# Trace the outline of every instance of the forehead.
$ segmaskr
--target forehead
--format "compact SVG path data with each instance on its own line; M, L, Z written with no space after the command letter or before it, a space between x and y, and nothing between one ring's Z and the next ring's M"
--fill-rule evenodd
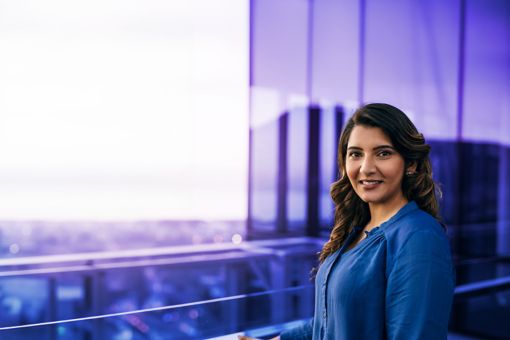
M393 146L390 138L383 131L383 130L377 127L370 127L361 125L357 125L352 129L348 142L348 147L354 146L362 148L373 148L382 145L388 145Z

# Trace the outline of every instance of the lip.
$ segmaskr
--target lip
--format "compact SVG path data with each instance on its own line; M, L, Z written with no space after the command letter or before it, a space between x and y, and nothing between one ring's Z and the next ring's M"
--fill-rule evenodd
M372 189L377 187L384 182L380 180L360 180L359 183L363 188L368 189ZM369 181L373 183L367 183L364 181Z

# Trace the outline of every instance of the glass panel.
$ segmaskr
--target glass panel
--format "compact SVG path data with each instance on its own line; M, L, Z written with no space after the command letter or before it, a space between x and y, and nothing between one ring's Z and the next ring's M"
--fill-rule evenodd
M330 195L330 187L337 177L336 171L337 147L336 135L337 137L336 125L335 108L332 106L327 106L322 109L320 140L320 177L321 181L320 196L320 215L319 213L321 226L326 226L328 230L332 227L334 214L334 205Z
M303 199L301 188L305 183L298 184L297 190L286 197L283 191L278 202L278 179L279 117L293 108L292 103L296 96L303 97L306 93L308 56L307 52L308 32L307 22L309 7L309 3L305 1L284 0L280 1L259 0L252 1L251 12L252 23L251 28L251 97L250 124L252 131L251 148L250 207L251 232L253 237L274 235L278 232L286 232L289 225L287 217L292 221L302 223L301 215L305 210L301 208ZM289 182L289 166L286 173L282 170L281 183L283 188L287 183L287 189L294 187ZM301 168L301 155L287 160L295 164L297 171L305 171L307 167ZM287 147L287 156L292 155ZM287 140L295 137L287 135Z
M18 339L127 339L203 339L217 337L238 332L245 332L249 334L259 328L274 325L273 331L281 331L281 325L287 322L312 317L313 309L313 286L301 286L283 290L232 296L225 298L139 310L122 313L102 315L81 319L59 321L47 324L37 324L27 325L16 328L0 328L1 336L5 340Z
M463 137L468 140L472 140L510 143L510 102L509 98L510 88L510 43L510 3L505 0L478 1L466 0L466 28L464 92L463 119Z
M456 136L458 61L458 50L460 1L422 1L418 2L410 0L399 1L383 0L381 1L366 1L366 15L363 23L366 27L365 68L364 76L365 102L388 102L404 110L428 139L435 138L452 139Z
M482 245L473 236L467 253L479 252L477 247L482 246L488 254L510 255L510 213L508 208L510 204L510 169L508 160L510 140L510 43L510 3L504 0L478 1L466 0L466 29L464 102L462 120L463 138L469 141L468 152L462 166L471 171L466 179L471 189L466 195L466 204L465 211L468 222L477 223L487 221L491 222L490 229L484 232L492 234L490 240ZM471 235L466 229L465 235Z
M270 0L257 0L252 2L252 39L251 43L253 47L251 56L252 86L268 88L278 91L282 95L284 106L280 108L286 110L287 96L291 94L305 95L306 91L307 77L308 19L309 1L283 0L276 1Z
M251 194L251 215L252 227L255 231L264 230L275 230L277 211L277 194L278 148L278 119L266 121L263 125L252 128L251 151Z
M287 217L290 230L303 230L305 225L307 205L307 183L308 139L309 132L308 129L308 109L305 107L296 107L290 110L288 132L288 188L287 195L288 213Z
M160 248L133 251L128 253L95 253L87 259L84 255L52 256L15 259L0 259L0 327L15 326L30 323L50 322L65 319L73 319L113 313L124 313L137 310L223 298L240 294L250 294L310 284L309 272L316 263L316 254L320 246L314 239L294 238L244 243L237 247L231 244ZM288 313L295 313L296 309L290 308Z
M341 103L352 103L357 107L359 92L359 65L360 61L359 52L360 41L359 36L359 22L360 18L359 11L360 6L359 1L322 0L313 2L314 17L313 22L313 44L311 48L313 52L312 65L312 100L316 102L323 100Z

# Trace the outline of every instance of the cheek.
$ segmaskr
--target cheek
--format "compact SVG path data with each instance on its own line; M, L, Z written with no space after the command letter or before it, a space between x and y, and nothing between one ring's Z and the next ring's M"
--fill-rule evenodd
M354 164L351 163L353 162L347 162L346 167L346 172L348 177L351 182L351 184L353 184L353 180L354 182L357 176L357 169Z
M394 182L401 182L403 178L404 172L404 165L402 164L393 164L393 165L389 167L385 170L386 176L387 177L392 178Z

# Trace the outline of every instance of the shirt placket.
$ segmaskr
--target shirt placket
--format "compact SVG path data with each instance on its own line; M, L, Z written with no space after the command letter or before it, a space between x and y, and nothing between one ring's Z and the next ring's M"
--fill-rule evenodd
M357 230L353 230L349 235L345 242L342 246L339 251L332 255L333 257L328 265L326 270L324 282L322 283L321 292L321 298L323 302L321 319L322 317L321 338L326 338L327 332L326 333L328 320L327 303L327 291L329 275L331 270L337 261L338 261L342 254L351 242L353 237L357 234Z
M321 314L322 322L321 321L322 327L321 331L322 337L320 338L324 338L326 333L327 325L327 285L330 272L332 267L336 261L338 254L334 254L335 258L331 260L327 268L324 281L322 284L321 289L321 299L323 302Z

